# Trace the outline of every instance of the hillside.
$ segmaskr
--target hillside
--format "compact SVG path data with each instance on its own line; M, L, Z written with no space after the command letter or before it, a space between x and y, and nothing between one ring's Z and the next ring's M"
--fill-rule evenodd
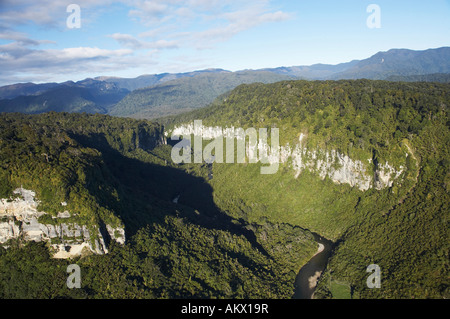
M135 90L164 83L165 82L175 80L180 78L189 77L194 77L201 74L226 73L231 72L221 69L207 69L205 70L200 70L191 72L179 73L170 73L154 74L142 75L135 78L131 78L109 77L104 76L96 77L95 80L104 82L111 83L121 88L129 90L130 92Z
M363 78L377 80L384 80L391 76L412 76L439 73L450 73L450 47L445 47L441 48L418 51L403 49L393 49L386 52L379 52L371 57L361 61L346 70L334 74L327 78L332 80L347 79L361 79Z
M210 72L200 73L192 77L185 77L146 88L136 90L131 93L113 107L109 114L115 116L121 116L150 119L163 116L177 114L206 106L212 102L219 96L231 90L240 84L257 82L270 83L288 79L292 79L292 77L263 71L244 71L240 72Z
M394 81L413 82L431 82L446 83L450 83L450 74L446 73L435 73L433 74L420 75L400 76L391 76L386 79L389 81Z
M213 163L210 183L214 191L214 199L218 206L232 216L252 223L267 220L274 223L284 222L314 231L335 242L333 254L316 291L316 298L340 298L344 296L358 298L448 298L449 232L446 222L450 213L449 155L450 135L448 117L448 108L450 104L450 88L448 84L426 83L404 83L366 80L343 81L286 81L265 85L261 84L241 85L209 107L178 116L162 119L169 129L168 137L174 132L184 137L192 133L192 120L202 120L204 132L212 132L218 128L280 128L281 164L276 174L261 176L260 165ZM382 289L368 289L366 268L371 264L378 264L382 270Z
M379 52L366 59L347 62L334 65L324 64L305 65L263 69L274 73L294 76L300 79L319 80L363 79L382 80L388 80L389 77L426 76L438 73L442 73L446 74L450 73L450 47L444 47L440 48L420 51L404 49L394 49L384 52Z
M42 84L26 83L18 83L16 84L8 85L0 87L0 99L12 99L19 96L35 95L40 94L59 85L56 83L46 83Z
M311 232L286 224L261 224L255 233L250 230L251 226L230 217L217 208L213 201L212 190L205 181L171 164L170 147L166 144L161 126L151 122L115 118L103 115L73 114L52 112L39 115L3 114L0 118L0 199L0 232L10 227L23 231L20 236L15 230L9 239L0 246L0 295L1 299L20 298L46 299L51 298L289 298L293 295L295 276L298 268L314 254L317 248ZM53 259L53 245L62 245L71 250L77 235L68 235L66 226L88 229L92 237L100 228L107 250L101 254L84 250L72 259ZM82 288L70 290L66 286L67 266L74 263L81 267ZM28 238L30 227L38 224L40 229L61 229L61 235L42 238ZM10 206L20 204L27 209L47 213L38 217L36 212L29 220L9 211ZM109 225L123 227L126 240L115 241L116 232L102 232ZM182 197L177 204L173 200L177 195L189 193L193 196ZM269 238L260 242L257 232L263 232ZM199 167L196 172L207 172Z
M10 236L0 249L0 292L2 298L251 298L286 299L294 296L294 284L297 272L317 252L316 233L334 242L332 253L315 293L316 298L448 298L448 256L449 170L450 135L448 123L449 84L358 80L337 81L285 81L269 84L257 83L240 85L208 107L163 119L169 138L174 131L189 137L192 120L202 120L206 134L222 128L280 128L279 168L274 174L261 175L262 164L174 163L172 156L174 141L166 140L162 125L146 121L117 118L104 115L49 113L40 115L2 114L0 122L0 189L1 207L0 240L8 227L24 236ZM36 241L26 237L35 221L16 217L7 211L12 204L25 202L33 205L36 200L36 220L49 231L59 225L61 232ZM52 245L87 246L91 238L105 241L104 252L85 250L73 260L52 258ZM75 262L82 268L82 289L65 290L66 266ZM366 267L371 264L380 265L382 273L382 289L368 289ZM91 237L82 242L62 228L90 229ZM116 240L124 229L123 238Z
M49 86L39 85L32 85L33 90L29 90L25 92L14 90L8 85L9 91L5 90L4 94L11 96L20 92L24 95L16 96L0 100L0 112L17 112L31 114L38 114L53 111L57 112L98 113L107 113L111 106L120 101L129 91L125 89L119 88L115 85L109 83L96 81L91 79L87 79L76 83L68 82Z
M279 74L294 76L300 79L321 80L327 79L332 76L338 73L343 72L350 69L361 61L357 60L354 60L349 62L341 63L335 65L327 64L316 64L308 66L307 65L286 67L271 68L263 69L265 71L273 72Z
M261 71L230 72L218 69L212 69L183 73L150 75L146 75L130 79L121 78L101 77L75 82L70 81L58 84L54 83L44 84L20 84L1 87L0 94L5 97L0 100L0 112L19 112L29 114L38 114L52 111L76 113L92 113L109 114L115 116L130 117L142 119L149 119L162 116L175 114L207 105L220 95L243 83L259 82L268 83L294 78L290 76Z

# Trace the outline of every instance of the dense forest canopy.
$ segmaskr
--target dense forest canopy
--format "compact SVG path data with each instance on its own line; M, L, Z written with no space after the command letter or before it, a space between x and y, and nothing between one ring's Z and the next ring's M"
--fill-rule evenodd
M103 222L111 224L124 223L127 241L124 246L112 243L107 255L90 255L72 260L56 260L51 258L46 243L27 242L20 238L5 243L6 248L0 247L0 297L5 298L200 298L291 298L297 269L315 253L316 245L310 232L288 224L274 226L268 222L258 226L258 232L250 230L252 226L234 219L223 213L213 202L211 189L204 180L172 166L170 160L170 146L165 145L161 126L150 122L116 118L100 115L53 113L38 115L2 114L0 121L1 163L1 198L11 198L13 189L21 187L35 191L40 210L56 215L62 201L67 202L67 210L77 215L78 222L94 225ZM81 289L69 290L66 285L66 265L76 262L81 268L83 285ZM178 193L192 194L176 205L172 200ZM269 237L262 241L256 234L262 232Z
M450 176L449 148L450 142L448 110L450 103L450 88L448 84L432 83L413 83L361 80L343 81L285 81L267 85L258 84L242 85L219 99L209 107L176 117L165 118L161 120L169 129L200 118L206 126L239 127L276 127L280 129L281 144L288 143L295 144L302 133L307 135L306 147L312 149L337 150L353 158L380 164L387 161L396 167L402 165L406 168L399 182L383 190L362 192L344 185L336 185L329 180L320 181L318 177L306 171L297 179L293 178L293 172L287 167L280 169L280 173L272 176L260 176L256 167L214 164L214 178L211 182L215 191L215 199L220 207L225 207L237 217L253 221L261 218L292 223L315 231L337 242L331 261L319 285L316 296L329 297L342 286L362 297L385 298L415 298L448 296L448 232ZM370 290L365 286L366 268L370 263L378 263L385 270L384 290Z

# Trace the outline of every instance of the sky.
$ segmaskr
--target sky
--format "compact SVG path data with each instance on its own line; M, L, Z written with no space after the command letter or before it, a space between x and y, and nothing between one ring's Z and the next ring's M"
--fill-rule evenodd
M175 73L214 68L219 68L232 71L289 66L310 65L318 63L335 64L368 58L378 52L398 48L417 50L450 46L450 0L368 0L185 0L67 0L0 0L0 86L22 82L32 82L36 83L74 81L101 76L134 77L145 74Z

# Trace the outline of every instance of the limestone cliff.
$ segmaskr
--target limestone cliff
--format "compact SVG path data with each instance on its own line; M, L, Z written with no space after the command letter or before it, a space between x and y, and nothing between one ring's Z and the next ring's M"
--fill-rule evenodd
M18 187L13 193L19 196L13 199L0 199L0 244L4 244L11 239L21 239L27 241L48 241L51 245L54 258L68 258L80 256L83 250L97 254L104 254L108 253L108 248L106 244L105 236L121 244L125 244L125 232L123 227L119 227L115 228L106 224L106 232L102 232L99 225L81 225L69 221L72 214L66 210L62 211L56 217L51 217L52 223L43 223L39 222L40 217L48 214L41 212L37 209L39 202L35 200L35 192ZM61 203L62 210L67 204Z
M323 180L327 177L337 184L346 184L364 191L374 188L379 190L388 187L392 187L396 180L400 181L400 178L405 169L403 166L395 167L391 166L387 161L384 163L372 163L372 158L367 158L366 162L353 159L346 155L334 150L309 149L305 145L306 136L301 133L297 145L291 146L288 144L280 146L278 150L273 151L265 141L259 139L257 145L250 145L246 147L247 156L254 156L258 151L262 151L266 154L270 154L269 159L270 163L275 162L282 163L289 166L293 169L295 178L298 178L303 171L307 170L319 175ZM166 131L166 137L175 136L187 136L189 135L200 136L205 139L214 139L220 137L228 138L245 139L245 134L242 129L213 127L209 127L200 125L186 124L175 127L172 131Z

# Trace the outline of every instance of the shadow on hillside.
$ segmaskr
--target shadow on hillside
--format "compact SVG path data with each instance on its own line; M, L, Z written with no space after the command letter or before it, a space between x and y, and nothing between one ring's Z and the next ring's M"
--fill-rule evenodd
M90 136L78 135L71 136L83 146L97 149L102 153L104 162L99 169L93 169L94 176L89 176L88 189L92 195L96 197L100 205L116 212L123 221L126 229L127 237L132 236L136 231L149 224L156 223L163 223L166 216L170 215L186 218L192 223L208 229L224 230L237 235L242 235L256 248L264 255L270 256L258 242L254 233L232 218L218 209L213 200L213 188L202 178L190 175L182 170L167 166L163 166L145 162L127 157L111 147L103 134L91 134ZM117 190L119 199L108 192L108 184ZM177 203L173 203L175 198L179 198ZM107 190L99 192L99 188Z

